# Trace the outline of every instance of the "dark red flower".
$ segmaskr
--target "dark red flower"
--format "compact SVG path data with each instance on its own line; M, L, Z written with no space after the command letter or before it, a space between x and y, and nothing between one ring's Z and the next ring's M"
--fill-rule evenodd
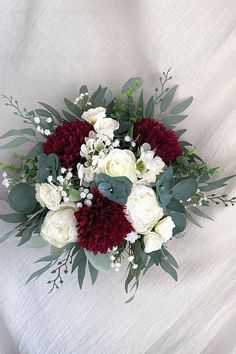
M178 138L173 130L166 128L163 124L153 119L148 118L144 118L137 122L134 128L134 139L138 146L140 146L144 143L148 143L155 152L155 156L156 155L160 156L165 163L168 164L175 161L177 157L182 155L181 147L179 143Z
M110 249L121 244L129 232L133 231L133 227L127 219L124 212L124 206L118 204L108 199L101 194L96 187L93 187L93 194L92 207L84 206L74 213L78 223L77 227L80 247L92 251L95 255L99 252L104 254Z
M48 137L47 141L44 144L44 151L46 154L55 153L58 157L63 167L70 168L76 167L77 163L81 161L80 150L81 146L84 142L85 138L93 128L91 125L85 122L78 120L71 122L66 122L56 128L54 133Z

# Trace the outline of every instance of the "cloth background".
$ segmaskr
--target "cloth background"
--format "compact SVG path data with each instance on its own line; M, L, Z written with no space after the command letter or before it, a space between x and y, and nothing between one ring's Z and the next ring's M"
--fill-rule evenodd
M236 30L236 2L232 0L90 0L0 0L0 87L2 93L15 96L24 107L33 108L37 101L45 101L61 110L64 96L72 100L77 96L80 85L87 83L91 91L100 83L110 86L116 92L129 77L140 76L145 80L145 89L150 93L162 71L172 66L174 76L173 83L180 83L177 100L193 95L195 100L189 110L190 117L178 127L188 126L186 137L199 147L199 153L213 166L221 165L225 176L236 172ZM209 212L217 221L202 220L203 230L191 225L188 229L185 237L170 242L169 248L179 262L179 280L176 284L168 275L159 269L150 270L142 280L138 293L131 304L123 304L127 297L124 291L125 270L108 276L101 275L93 288L88 276L83 291L79 290L75 276L69 276L63 287L51 296L47 294L47 276L25 287L24 282L36 267L32 262L46 254L45 249L35 250L25 247L17 248L15 239L10 240L0 246L0 354L7 354L88 354L128 354L132 353L163 354L196 354L200 353L229 354L236 353L236 309L235 305L236 285L236 216L234 208L219 207ZM23 123L1 104L0 134L11 128L20 128ZM5 161L13 161L8 151L1 150L0 158ZM229 195L236 194L235 183L225 188ZM7 224L0 223L1 233L10 228ZM7 212L7 205L2 201L1 212ZM2 197L7 195L2 188Z

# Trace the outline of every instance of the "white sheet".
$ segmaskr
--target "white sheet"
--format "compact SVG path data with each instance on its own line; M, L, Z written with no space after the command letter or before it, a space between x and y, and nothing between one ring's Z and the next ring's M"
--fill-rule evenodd
M138 75L144 77L146 89L150 92L161 71L173 66L174 82L180 84L178 99L193 95L194 103L189 110L190 116L183 125L189 128L186 138L197 144L203 157L214 166L221 165L225 175L236 173L236 103L235 99L236 85L236 4L234 0L142 0L137 1L127 0L66 0L1 0L0 42L1 46L0 84L2 92L16 96L21 103L29 108L34 107L37 100L47 102L61 109L64 97L75 98L80 84L87 83L92 90L99 83L110 86L116 91L127 78ZM94 288L86 281L83 292L78 289L77 280L69 276L63 287L53 295L47 295L47 277L27 286L23 283L35 268L33 261L46 254L44 250L36 251L25 247L17 248L14 238L0 247L0 354L7 354L89 354L128 354L132 353L191 354L205 353L224 354L236 354L236 339L235 335L236 317L235 297L236 293L236 217L234 208L220 207L210 211L216 222L202 220L203 230L191 226L186 233L186 237L171 242L169 248L179 262L179 282L175 282L159 269L152 269L142 280L141 285L134 301L128 305L123 304L126 298L124 291L125 271L109 276L100 276ZM1 133L8 129L21 126L19 119L11 115L8 109L1 104ZM236 194L235 184L231 183L227 190L231 196ZM1 159L11 161L7 152L1 150ZM7 226L1 222L2 234ZM0 211L5 211L7 206L3 203Z

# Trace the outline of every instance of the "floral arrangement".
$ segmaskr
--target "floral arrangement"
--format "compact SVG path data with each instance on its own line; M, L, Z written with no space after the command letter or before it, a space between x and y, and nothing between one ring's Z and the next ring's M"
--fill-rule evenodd
M15 114L31 127L19 130L13 129L4 134L0 139L14 138L0 149L13 149L26 143L33 144L30 151L24 156L15 155L16 160L15 164L0 164L4 170L2 183L8 190L8 203L15 212L8 214L1 214L0 219L15 224L15 228L0 238L0 243L13 235L19 239L19 245L27 244L31 247L46 247L49 243L51 247L50 254L38 260L43 266L29 277L27 283L38 278L48 270L52 276L48 282L51 292L63 283L63 275L69 272L76 272L79 285L81 289L87 268L94 285L99 272L119 271L124 263L127 267L126 291L138 288L140 275L153 266L159 266L176 280L178 264L167 248L167 244L172 238L183 235L187 220L199 226L196 216L212 219L203 211L212 203L216 205L222 202L225 206L236 204L236 197L230 199L225 195L212 194L213 190L224 187L231 176L212 181L212 176L219 172L219 168L210 168L197 154L196 148L192 144L181 139L187 129L176 129L176 125L184 120L188 115L183 114L192 102L192 97L177 103L173 103L177 87L167 88L171 78L169 69L161 78L153 96L145 104L143 90L136 96L142 85L142 78L133 78L127 81L118 95L114 98L110 89L100 86L91 96L86 86L81 86L79 97L73 102L65 98L66 109L61 113L47 104L39 102L40 107L30 111L20 108L18 102L11 97L3 96L6 105L13 108Z

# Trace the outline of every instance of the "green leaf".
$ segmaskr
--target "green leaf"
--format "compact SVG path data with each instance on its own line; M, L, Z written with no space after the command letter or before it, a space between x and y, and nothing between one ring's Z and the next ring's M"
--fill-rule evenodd
M71 122L74 121L76 121L78 118L70 113L64 110L62 110L63 113L66 119L67 120Z
M64 100L66 106L76 117L80 117L82 113L81 109L78 107L79 106L75 104L66 98Z
M78 268L78 281L80 288L81 290L82 288L83 282L84 280L86 267L87 261L86 255L85 257L85 254L83 258L81 258Z
M29 141L29 139L25 137L19 137L6 144L2 146L0 146L0 149L8 149L15 148L24 144Z
M0 238L0 244L7 240L9 237L13 235L16 231L14 228L13 230L11 230L2 236Z
M37 102L41 105L47 110L57 119L59 123L63 123L63 119L60 115L58 111L49 105L45 103L41 102Z
M102 90L102 86L100 84L99 87L97 89L92 95L90 99L90 101L93 105L93 102L96 97Z
M176 270L172 267L173 266L166 261L165 260L161 260L160 265L164 271L171 275L176 282L178 280L178 276Z
M127 91L132 91L132 92L136 91L142 86L143 82L143 80L139 77L133 77L135 78L130 78L124 85L121 92L124 93L122 94L129 92Z
M125 289L126 293L128 293L129 287L129 285L134 278L135 278L134 274L130 271L129 272L125 282Z
M38 270L31 275L26 282L25 286L27 284L32 280L35 279L35 280L37 279L51 267L51 263L48 264L42 268Z
M50 114L47 110L41 109L35 109L35 111L37 114L38 115L44 117L51 117L51 112Z
M23 245L25 243L30 240L31 237L33 233L33 229L31 228L26 228L23 232L22 237L21 235L21 239L18 245L19 246Z
M92 105L94 108L102 106L103 108L106 104L105 99L105 95L107 90L106 86L105 88L101 88L101 89L98 93L93 99L92 102L90 98L90 100L92 103Z
M48 246L48 242L43 239L40 235L33 235L33 237L31 237L31 239L27 242L26 246L29 248L33 248L37 249L42 248Z
M202 228L201 224L196 220L194 219L192 215L188 212L186 214L187 219L192 223L201 228Z
M198 216L209 219L213 221L215 220L209 216L197 208L192 206L190 207L189 208L190 211Z
M22 214L28 214L32 213L35 209L37 204L37 199L36 201L35 194L36 192L34 187L27 183L19 183L12 188L8 195L8 200L9 204L12 208L14 210Z
M179 233L183 231L186 227L186 218L185 214L177 212L172 211L168 213L171 218L172 218L175 225L173 232L174 235Z
M160 108L161 112L165 112L168 109L172 102L175 95L175 93L177 89L178 85L177 85L173 87L165 94L165 96L161 99Z
M154 96L152 96L149 100L146 106L145 111L145 117L150 117L151 119L154 115Z
M107 89L104 96L105 104L108 105L113 99L113 95L111 90L107 88Z
M73 273L78 266L79 266L81 259L83 259L85 256L84 250L80 249L79 250L76 255L74 259L72 264L72 268L71 272Z
M26 159L30 159L36 157L43 152L43 144L44 143L40 142L35 145L34 146L26 155L25 157Z
M157 189L157 193L160 204L162 208L165 208L169 203L171 199L171 195L170 193L166 191L161 189Z
M162 249L164 254L165 254L166 259L167 257L166 261L170 264L176 268L178 268L178 266L177 262L173 256L174 255L171 255L169 251L164 247Z
M128 132L131 127L132 129L133 125L130 121L121 121L119 124L119 129L117 130L117 134L120 135L121 135Z
M23 129L19 130L15 129L10 130L6 133L0 137L0 139L1 139L11 136L24 135L24 134L26 135L35 136L36 134L34 130L30 128L25 128L27 129Z
M95 255L93 253L86 250L84 250L86 256L88 260L93 266L95 268L99 271L104 272L110 272L111 270L111 262L109 254L103 254L99 253Z
M70 200L70 201L75 202L77 202L81 200L80 193L79 191L73 188L70 190L69 196L68 196Z
M157 266L159 266L161 258L161 250L159 250L149 253L149 255L153 261L156 265Z
M144 272L143 270L143 275L146 274L147 271L155 264L153 259L151 257L145 267Z
M48 255L50 256L46 256L42 258L41 258L34 263L45 262L50 262L54 261L58 259L58 255Z
M168 210L177 211L175 212L185 213L186 211L186 210L183 204L177 199L172 197L170 201L166 207Z
M175 132L177 136L178 137L182 136L187 130L188 129L183 129L179 130Z
M173 114L177 114L181 113L187 109L191 104L193 100L193 97L192 96L187 99L179 103L175 106L172 108L171 113Z
M13 213L9 214L0 214L0 219L8 223L20 223L26 220L27 220L27 219L26 215L18 213Z
M91 278L91 279L93 286L96 281L98 274L98 270L95 268L93 266L90 262L88 262L89 270Z
M178 183L173 187L172 192L173 197L180 200L186 200L193 196L197 191L198 188L198 184L196 179L186 179L184 180L183 180Z
M208 183L206 186L201 186L199 187L201 191L209 191L223 187L226 185L225 182L236 176L236 175L230 175L232 176L225 177L221 179Z
M162 119L162 123L164 123L166 125L174 125L179 123L188 117L187 115L175 115L171 116L168 116Z
M56 257L58 258L63 252L64 254L64 249L62 248L58 248L52 245L51 248L51 255Z

